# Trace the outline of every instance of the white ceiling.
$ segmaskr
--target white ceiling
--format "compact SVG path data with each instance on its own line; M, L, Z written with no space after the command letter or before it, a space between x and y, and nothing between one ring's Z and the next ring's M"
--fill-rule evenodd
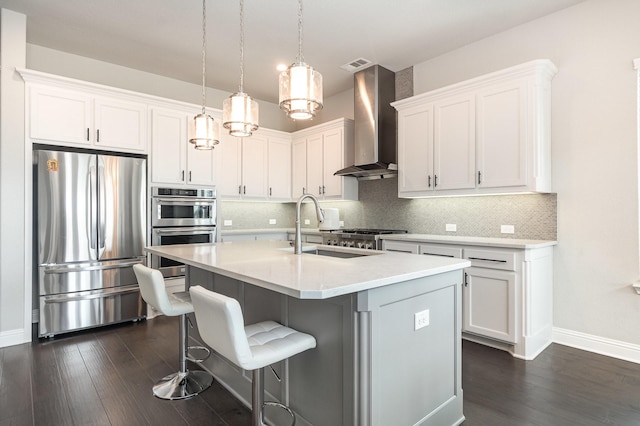
M580 0L304 0L304 60L323 74L325 98L352 87L352 75L338 67L362 56L395 72L464 45L584 1ZM27 39L29 43L88 57L201 85L202 0L0 0L0 7L27 14ZM258 99L277 102L278 64L295 62L297 51L297 16L298 4L296 0L245 0L245 92ZM231 92L237 91L239 82L239 0L207 0L207 86Z

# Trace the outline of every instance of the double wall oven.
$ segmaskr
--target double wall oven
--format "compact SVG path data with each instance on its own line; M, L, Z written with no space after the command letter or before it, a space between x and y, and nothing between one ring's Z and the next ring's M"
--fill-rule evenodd
M212 243L216 241L216 218L217 214L216 193L215 188L175 188L153 187L151 204L152 246L201 243ZM185 275L185 265L170 259L151 255L151 267L160 270L165 278L177 278Z

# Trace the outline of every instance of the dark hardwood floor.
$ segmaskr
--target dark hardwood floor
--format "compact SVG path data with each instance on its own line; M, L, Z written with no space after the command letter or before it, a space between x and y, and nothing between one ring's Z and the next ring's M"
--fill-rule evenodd
M250 425L250 412L218 383L197 397L180 401L163 401L152 396L151 388L155 380L177 370L177 318L160 317L152 320L93 330L43 341L0 349L0 425ZM554 344L533 361L526 362L512 358L509 354L469 342L463 342L463 377L465 426L534 425L640 425L640 365L622 361Z

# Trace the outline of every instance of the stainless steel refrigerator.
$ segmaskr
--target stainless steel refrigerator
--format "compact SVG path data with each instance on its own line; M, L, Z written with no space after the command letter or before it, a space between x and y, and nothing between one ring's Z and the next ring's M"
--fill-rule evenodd
M107 155L95 153L36 150L34 154L36 192L35 213L38 259L39 333L40 337L140 318L146 314L146 304L142 301L132 265L145 262L144 248L146 240L146 160L140 157Z

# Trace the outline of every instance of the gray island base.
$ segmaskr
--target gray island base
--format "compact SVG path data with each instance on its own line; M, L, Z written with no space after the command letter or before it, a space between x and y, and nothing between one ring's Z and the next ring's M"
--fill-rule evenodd
M314 254L317 246L307 245L302 255L294 255L286 241L251 241L243 242L153 247L146 249L152 253L187 264L187 285L199 285L239 300L247 323L274 320L317 338L317 347L272 366L277 375L266 372L266 399L277 400L290 406L296 414L298 425L438 425L458 425L464 420L461 381L461 300L462 268L469 266L466 260L354 249L330 248L347 256L363 254L355 257L338 257ZM217 380L249 407L251 399L250 372L241 370L214 353L204 364ZM277 424L289 424L279 411L266 409L266 417ZM191 332L191 338L201 341L196 326Z

